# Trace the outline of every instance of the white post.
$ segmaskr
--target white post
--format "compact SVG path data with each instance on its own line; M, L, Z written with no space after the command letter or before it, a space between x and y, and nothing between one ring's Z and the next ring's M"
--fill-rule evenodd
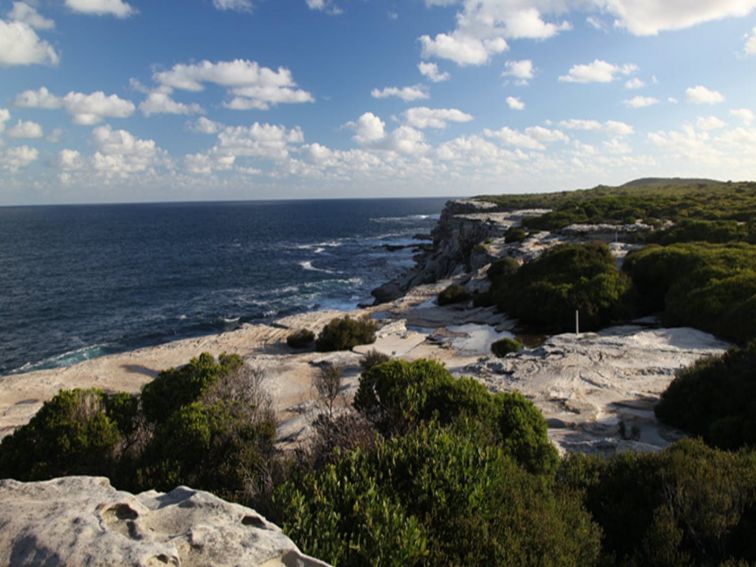
M576 310L575 313L575 333L578 337L580 333L579 330L579 310Z

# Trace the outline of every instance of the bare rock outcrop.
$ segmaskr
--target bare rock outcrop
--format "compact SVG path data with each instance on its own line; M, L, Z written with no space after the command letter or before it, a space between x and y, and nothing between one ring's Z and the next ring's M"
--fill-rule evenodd
M142 567L173 566L328 567L325 563L304 555L281 530L251 509L227 502L209 493L180 486L167 494L151 491L136 495L114 489L105 477L66 477L43 482L22 483L12 480L0 480L0 564L12 566L129 566Z

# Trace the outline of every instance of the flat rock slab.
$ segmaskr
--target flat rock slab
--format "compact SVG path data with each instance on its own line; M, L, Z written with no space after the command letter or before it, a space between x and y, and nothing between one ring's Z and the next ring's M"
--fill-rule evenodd
M44 482L23 483L11 480L0 480L0 564L12 566L69 566L108 567L124 565L139 567L180 566L321 567L328 567L325 563L304 555L281 530L251 509L227 502L209 493L180 486L167 494L151 491L136 495L114 489L105 477L66 477Z

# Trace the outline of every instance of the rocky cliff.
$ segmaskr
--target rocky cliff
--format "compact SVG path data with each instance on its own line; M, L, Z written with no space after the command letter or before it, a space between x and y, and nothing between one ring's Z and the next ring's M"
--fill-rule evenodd
M67 477L44 482L23 483L11 480L0 480L0 564L12 566L83 566L96 567L129 566L142 567L173 566L328 567L325 563L303 555L279 528L249 508L229 503L206 492L180 487L168 493L148 492L136 495L114 489L106 478L90 477Z

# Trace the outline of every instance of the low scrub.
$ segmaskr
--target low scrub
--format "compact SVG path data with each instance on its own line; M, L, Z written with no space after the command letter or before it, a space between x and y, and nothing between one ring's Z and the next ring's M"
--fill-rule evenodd
M500 358L512 353L522 350L523 346L519 340L505 337L491 344L491 352L496 356Z
M316 349L321 352L341 351L350 350L356 346L364 344L370 344L374 343L376 338L375 334L378 328L377 323L367 318L361 318L357 319L347 316L334 319L323 328L316 341Z
M452 284L439 293L437 300L438 305L442 306L466 302L470 300L472 296L467 291L464 286L456 284Z
M314 344L316 336L312 331L305 329L296 331L287 337L286 341L288 346L295 349L305 349L310 347Z

